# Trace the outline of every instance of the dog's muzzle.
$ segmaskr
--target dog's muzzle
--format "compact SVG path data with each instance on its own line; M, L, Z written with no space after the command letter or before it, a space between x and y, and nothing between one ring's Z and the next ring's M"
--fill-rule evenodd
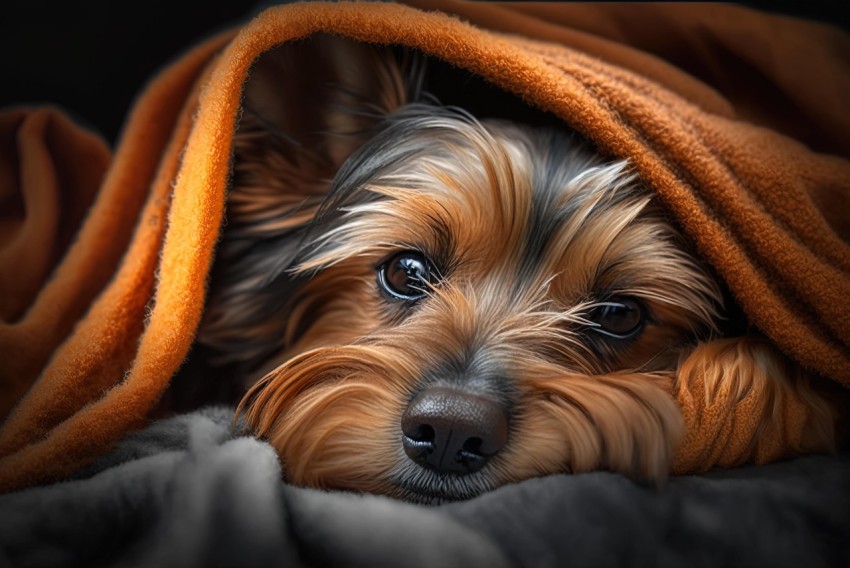
M491 399L446 387L431 387L417 395L410 403L402 418L402 439L405 452L415 463L440 473L469 474L478 471L505 446L508 436L508 415L502 404Z

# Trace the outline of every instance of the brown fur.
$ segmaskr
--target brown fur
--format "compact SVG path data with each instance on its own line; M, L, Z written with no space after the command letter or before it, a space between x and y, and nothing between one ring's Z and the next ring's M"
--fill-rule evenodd
M357 65L379 79L346 85L337 103L306 101L305 116L330 116L328 125L290 124L287 117L275 117L273 69L281 54L261 61L246 95L247 107L237 136L234 183L229 202L228 222L199 342L216 350L219 363L244 362L259 379L239 405L250 428L278 449L289 481L310 486L363 490L423 500L415 487L434 487L439 499L466 498L506 483L549 473L608 469L655 481L666 477L686 425L672 395L682 377L702 376L707 396L719 389L772 388L776 406L788 395L811 402L810 433L800 449L826 449L833 443L833 414L799 371L777 353L740 347L750 340L718 340L722 298L718 286L625 163L604 161L564 134L496 121L480 122L462 113L406 112L403 71L383 51L357 51ZM447 364L474 378L480 365L497 374L501 394L511 401L509 443L481 472L461 477L430 475L410 462L401 447L400 418L413 396L428 384L448 379L439 374ZM377 288L375 270L393 252L411 248L440 260L439 279L414 306L386 298ZM335 194L370 158L356 152L386 119L424 123L422 128L398 131L416 139L398 138L398 147L411 143L411 153L340 195ZM615 341L592 331L593 311L610 296L639 298L649 316L634 338ZM775 408L760 407L751 444L753 459L770 451L758 439L775 425ZM362 105L371 100L371 111L344 117L322 109ZM562 180L561 159L581 166ZM327 51L324 40L298 48ZM258 252L263 242L281 243L269 253ZM345 159L347 170L330 181ZM542 244L534 239L546 227Z
M701 435L714 442L703 448L703 452L710 454L709 461L721 467L732 467L748 462L765 463L786 457L791 452L801 454L834 450L836 441L837 408L826 399L840 400L840 397L828 396L816 390L813 378L792 362L764 339L747 337L734 337L702 343L683 355L676 374L676 393L690 391L689 395L704 397L698 406L702 414L711 413L726 417L719 431L705 431L717 427L718 421L704 420L700 415L689 416L688 436ZM689 468L688 457L680 458L677 467L683 469ZM789 412L790 408L803 409L803 412Z

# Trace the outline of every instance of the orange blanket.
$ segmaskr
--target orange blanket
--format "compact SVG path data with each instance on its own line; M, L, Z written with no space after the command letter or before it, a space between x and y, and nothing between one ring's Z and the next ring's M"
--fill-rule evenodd
M519 4L503 5L420 0L408 3L444 13L391 4L296 4L270 9L242 28L207 40L163 71L136 102L113 158L102 142L51 109L16 109L0 115L0 384L0 413L7 416L0 434L0 491L55 480L94 460L130 429L143 425L190 348L203 308L205 282L222 219L232 138L243 85L252 61L271 46L322 31L363 41L407 45L476 74L536 106L551 111L611 155L628 158L697 244L700 253L725 281L753 324L799 364L850 388L850 124L850 38L830 27L723 5ZM677 393L688 427L676 471L699 471L716 464L734 463L735 439L746 427L739 412L735 425L701 394L685 390ZM792 403L781 412L801 413Z

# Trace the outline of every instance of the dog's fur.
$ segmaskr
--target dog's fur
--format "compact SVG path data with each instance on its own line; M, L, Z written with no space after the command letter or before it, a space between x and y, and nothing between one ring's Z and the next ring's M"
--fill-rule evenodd
M607 160L563 129L475 118L467 112L423 101L420 59L400 60L397 52L321 37L266 54L254 67L236 140L232 184L225 227L199 338L211 364L256 381L242 403L248 425L278 449L289 481L312 486L365 490L426 502L466 498L506 483L548 473L608 469L651 480L664 479L683 431L683 418L670 392L691 373L736 384L741 393L767 375L770 390L804 392L812 407L813 448L832 445L833 417L829 406L809 389L806 377L767 342L748 338L722 339L724 294L675 226L624 162ZM482 468L459 473L427 467L408 457L402 443L402 419L418 395L436 388L485 399L507 417L507 440ZM411 299L400 298L386 282L398 276L396 263L413 259L429 270L427 278L412 281ZM292 61L321 61L316 73L299 72ZM776 419L772 410L765 410L765 425Z

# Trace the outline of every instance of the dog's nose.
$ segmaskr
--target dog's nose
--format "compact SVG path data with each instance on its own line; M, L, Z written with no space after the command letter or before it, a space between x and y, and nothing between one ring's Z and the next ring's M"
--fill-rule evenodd
M479 470L506 444L508 433L508 416L502 405L491 399L443 387L433 387L417 395L408 407L402 418L403 445L406 453L413 461L442 473L468 474Z

